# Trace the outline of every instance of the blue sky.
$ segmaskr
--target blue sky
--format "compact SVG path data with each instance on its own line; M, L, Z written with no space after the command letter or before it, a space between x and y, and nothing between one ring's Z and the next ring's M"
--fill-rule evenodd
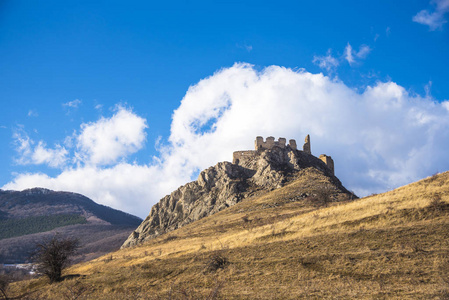
M447 156L449 80L449 1L213 1L172 1L160 3L144 1L9 1L0 1L0 141L0 187L16 189L38 186L83 193L101 203L143 216L158 199L180 185L195 178L199 171L222 160L231 160L233 150L251 149L256 135L296 138L299 145L307 132L312 135L312 151L330 154L336 161L336 173L346 186L362 195L387 190L449 168ZM267 113L274 117L270 122L258 123Z

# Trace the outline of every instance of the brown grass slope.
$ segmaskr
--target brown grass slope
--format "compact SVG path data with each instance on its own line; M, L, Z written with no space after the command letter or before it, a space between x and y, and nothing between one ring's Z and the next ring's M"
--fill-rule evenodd
M301 177L282 188L246 200L230 208L136 247L121 250L87 263L78 264L67 270L68 280L49 286L44 278L14 284L10 288L10 295L32 299L299 299L385 299L442 299L448 296L449 270L448 258L449 240L449 171L389 192L352 201L343 201L333 194L333 202L327 207L316 207L316 186L325 187L327 178L315 170L305 170Z

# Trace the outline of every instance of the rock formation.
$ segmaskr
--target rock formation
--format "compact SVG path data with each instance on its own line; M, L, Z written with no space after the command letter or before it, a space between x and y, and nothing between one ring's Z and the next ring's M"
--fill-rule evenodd
M335 187L343 193L349 193L341 184L324 161L304 151L296 150L296 141L290 140L289 145L285 145L286 139L281 138L276 143L272 137L267 138L267 142L263 142L263 138L257 137L255 143L256 151L238 151L234 153L233 163L227 162L222 162L201 172L197 180L180 187L175 191L161 199L158 203L153 206L149 215L129 237L122 246L123 248L135 245L220 211L239 202L243 199L257 192L269 191L281 187L290 181L295 179L296 174L301 170L312 167L318 170L331 179Z

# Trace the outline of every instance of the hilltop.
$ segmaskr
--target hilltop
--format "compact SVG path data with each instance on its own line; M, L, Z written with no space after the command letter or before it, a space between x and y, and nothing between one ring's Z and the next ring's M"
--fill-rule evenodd
M321 199L316 200L337 201L356 198L353 194L348 191L334 175L334 166L332 158L326 155L322 155L318 158L311 154L310 136L307 136L302 150L297 150L296 140L290 140L288 146L284 137L275 142L274 137L268 137L264 143L262 136L255 139L255 150L237 151L233 153L233 163L227 162L222 162L201 172L197 180L184 185L160 200L157 204L153 206L149 215L142 223L128 238L122 247L133 246L184 226L190 223L216 213L234 205L249 197L262 194L281 187L302 177L306 178L313 173L309 178L321 177L307 182L298 189L301 198L322 195Z
M41 188L34 188L21 191L6 191L0 190L0 224L1 228L0 235L0 263L23 263L27 261L30 253L36 243L57 233L62 236L68 236L80 239L81 245L78 260L88 260L117 249L132 229L140 223L142 219L94 202L90 199L80 194L68 192L59 192Z

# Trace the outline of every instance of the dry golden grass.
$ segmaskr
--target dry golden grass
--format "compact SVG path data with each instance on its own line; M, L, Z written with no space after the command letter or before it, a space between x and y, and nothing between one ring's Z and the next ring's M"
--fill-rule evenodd
M320 299L325 298L348 299L442 299L449 296L449 172L437 175L386 193L352 201L345 201L345 195L339 193L328 207L318 208L304 195L311 192L318 185L327 185L327 179L318 172L307 170L303 175L289 185L262 195L257 195L215 215L208 217L134 248L124 249L92 261L71 267L67 272L71 277L63 282L49 286L44 278L12 284L9 295L31 299L299 299ZM211 261L217 261L217 256L225 260L222 266L211 268Z

